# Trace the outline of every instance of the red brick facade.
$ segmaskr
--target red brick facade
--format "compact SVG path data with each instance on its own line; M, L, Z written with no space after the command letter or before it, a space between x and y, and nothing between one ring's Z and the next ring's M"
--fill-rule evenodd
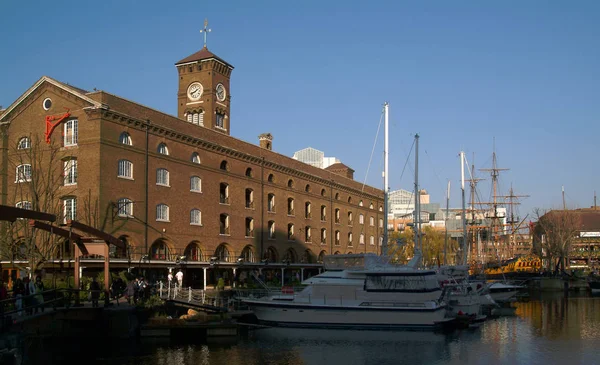
M229 83L232 67L212 54L203 53L198 60L183 59L177 65L180 84L178 96L178 117L171 116L102 91L87 92L45 77L41 79L7 109L0 118L3 136L0 152L2 156L1 195L2 204L13 205L28 198L19 196L19 187L30 182L16 182L16 162L25 152L16 148L20 139L27 136L33 143L39 139L44 149L57 148L60 155L58 171L62 171L64 159L77 159L77 184L60 186L57 207L67 197L77 198L76 219L93 225L126 240L132 247L133 261L148 253L151 259L172 261L184 254L187 260L207 262L213 255L226 262L235 262L240 255L247 261L258 262L267 256L270 261L317 262L319 254L371 252L378 253L383 232L383 192L350 179L352 169L346 168L342 174L313 167L272 151L270 143L259 146L230 137ZM53 131L50 146L44 142L45 116L62 114L68 109L71 115ZM65 122L77 120L77 144L64 147ZM202 83L201 103L189 104L188 89L193 82ZM118 201L123 198L133 201L131 216L120 216ZM132 163L131 178L118 176L121 159ZM188 122L187 113L200 111L204 113L203 126ZM167 169L169 177L168 186L157 184L157 169ZM168 221L157 220L157 207L160 203L168 206ZM201 211L201 224L191 224L192 209ZM191 177L201 178L201 191L192 191ZM226 116L224 128L215 127L217 112ZM226 99L220 103L216 88L222 83ZM131 145L122 143L121 138L124 132L130 136ZM167 147L168 155L157 152L161 143ZM49 97L53 105L45 110L43 103ZM275 236L270 238L270 222L274 222ZM306 214L306 203L310 203L310 216ZM252 228L247 226L248 218L253 220ZM246 200L251 190L252 204ZM321 241L321 231L325 229L325 237ZM307 240L307 226L312 233ZM195 153L200 161L192 161ZM165 249L156 249L164 244Z

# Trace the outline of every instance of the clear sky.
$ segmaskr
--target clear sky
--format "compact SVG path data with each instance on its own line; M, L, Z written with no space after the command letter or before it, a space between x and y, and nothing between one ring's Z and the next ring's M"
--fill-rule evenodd
M529 195L518 208L522 218L536 208L549 209L562 207L561 188L564 184L568 208L592 206L595 189L600 195L600 122L600 1L386 1L153 1L109 0L101 1L2 1L0 35L0 105L7 107L43 75L86 89L101 89L171 114L176 114L177 73L173 63L203 48L201 29L205 18L209 18L208 48L235 67L232 76L231 135L256 144L260 133L272 132L274 150L288 156L307 146L316 148L356 169L355 179L382 188L382 130L369 168L369 163L384 100L390 103L390 189L413 189L414 153L408 156L415 132L420 134L419 173L420 186L430 192L432 201L445 205L446 180L452 180L451 206L460 207L460 167L457 155L462 149L478 168L491 168L494 139L499 167L511 169L500 174L500 193L507 194L512 183L516 194ZM490 201L489 174L477 171L477 176L487 178L479 183L480 201Z

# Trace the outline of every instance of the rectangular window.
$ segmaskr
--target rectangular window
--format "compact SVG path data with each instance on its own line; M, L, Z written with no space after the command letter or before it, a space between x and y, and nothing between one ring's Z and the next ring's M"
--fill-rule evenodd
M157 169L157 173L156 184L158 185L169 186L169 174L168 170L161 168L159 169Z
M156 220L159 221L169 221L169 208L167 205L163 204L159 204L157 207L156 212Z
M75 159L71 159L64 162L64 185L72 185L77 184L77 160Z
M132 169L133 171L133 165L131 161L125 160L119 160L118 165L118 177L122 177L131 179L133 178L133 174Z
M16 203L16 208L26 209L28 210L32 210L32 203L28 201L23 201Z
M21 165L17 166L16 173L16 178L15 182L26 182L31 181L32 175L32 169L30 164L23 164L25 165Z
M64 223L67 223L68 220L76 220L76 215L77 203L76 198L67 198L63 200L63 207Z
M133 203L130 199L124 198L123 199L119 199L117 204L118 206L118 215L122 217L132 217L133 215Z
M75 118L74 120L70 120L64 123L64 146L73 146L77 145L78 139L78 122Z
M226 129L225 126L225 115L221 113L216 113L216 121L215 126L218 128L222 129Z

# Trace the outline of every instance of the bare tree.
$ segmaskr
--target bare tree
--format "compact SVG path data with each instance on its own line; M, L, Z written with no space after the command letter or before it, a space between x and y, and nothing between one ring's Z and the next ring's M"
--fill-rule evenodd
M572 244L576 238L577 233L581 225L581 218L579 214L573 211L567 210L560 210L542 211L536 208L535 213L537 220L535 231L534 231L549 266L548 268L552 270L564 270L568 259Z
M21 208L53 214L57 215L57 221L63 217L61 197L73 193L74 189L64 185L64 164L62 160L69 157L68 151L63 151L57 146L53 144L46 144L37 136L32 137L24 137L9 149L8 168L16 172L14 184L9 183L9 202ZM16 267L32 273L41 269L46 261L56 256L61 239L51 233L31 227L26 219L17 219L17 221L5 225L5 230L2 235L1 254L3 258L12 261Z

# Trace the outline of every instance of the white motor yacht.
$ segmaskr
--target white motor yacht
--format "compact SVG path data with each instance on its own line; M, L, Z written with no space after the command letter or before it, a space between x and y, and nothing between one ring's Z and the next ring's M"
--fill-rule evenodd
M301 292L276 294L257 299L244 299L261 323L282 326L336 328L432 328L446 321L446 305L442 297L442 290L434 270L420 270L405 266L390 265L382 262L382 257L372 254L327 255L324 264L327 271L303 281L306 286Z

